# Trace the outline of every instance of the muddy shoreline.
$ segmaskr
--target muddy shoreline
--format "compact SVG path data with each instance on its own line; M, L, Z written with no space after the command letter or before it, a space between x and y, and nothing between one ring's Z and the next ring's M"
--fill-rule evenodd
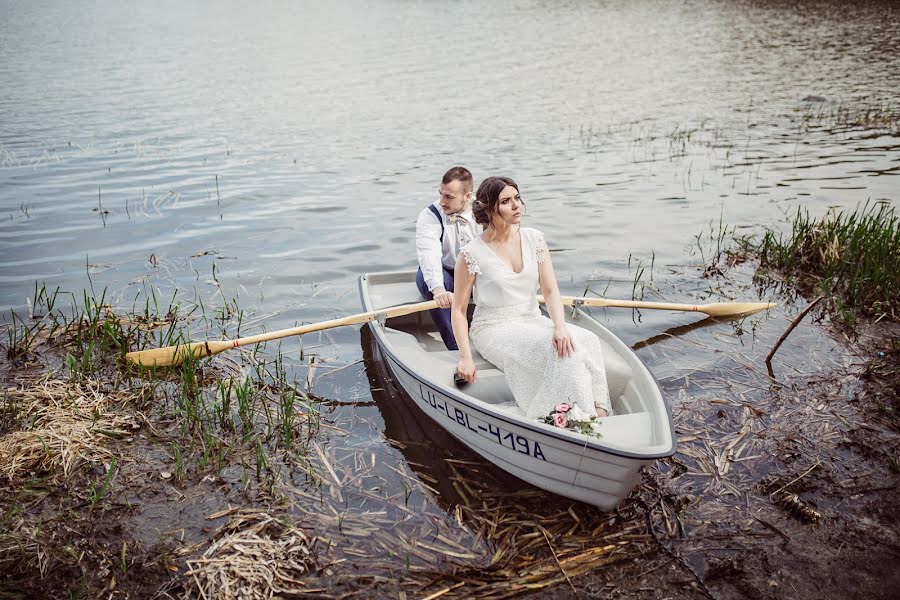
M538 598L889 598L900 585L900 422L897 418L898 325L884 322L861 329L859 337L850 341L821 318L804 324L795 343L806 349L808 365L791 364L797 354L788 354L771 376L759 365L782 327L771 326L768 338L732 351L733 365L660 381L672 404L680 452L646 472L642 485L613 514L542 494L502 474L420 422L409 406L396 405L397 390L371 354L364 354L369 383L385 423L383 432L401 461L389 479L409 482L405 493L350 482L367 472L368 454L342 460L340 447L321 446L308 462L315 484L252 475L249 453L235 449L229 466L198 468L180 466L177 447L186 440L177 415L162 416L151 400L119 399L108 385L83 381L76 388L57 377L48 378L37 355L4 367L4 436L29 425L11 419L14 390L31 389L95 423L105 417L100 446L88 448L66 477L59 461L6 477L0 500L5 508L0 533L0 589L6 598L78 596L94 598L197 597L216 588L215 578L199 569L219 559L212 552L248 543L274 542L254 562L278 566L268 571L233 573L264 598L271 577L293 581L290 593L316 597L508 597L530 594ZM676 357L684 345L707 340L701 327L666 341L666 356ZM334 444L347 424L323 422ZM73 396L98 404L71 407ZM288 548L277 544L287 538L305 541Z
M697 481L684 473L682 453L646 473L641 488L619 510L646 520L646 528L654 538L634 561L621 563L573 583L536 595L541 598L711 598L723 600L746 598L894 598L900 584L900 422L897 418L900 354L897 323L864 327L854 347L859 356L843 372L825 375L778 390L742 409L760 417L758 411L800 414L786 428L768 424L756 434L766 438L765 449L773 451L768 472L754 485L737 485L746 495L741 501L720 503L716 498L697 498ZM676 428L690 421L689 406L675 408ZM721 419L738 426L734 414L724 414ZM816 428L816 417L825 417Z

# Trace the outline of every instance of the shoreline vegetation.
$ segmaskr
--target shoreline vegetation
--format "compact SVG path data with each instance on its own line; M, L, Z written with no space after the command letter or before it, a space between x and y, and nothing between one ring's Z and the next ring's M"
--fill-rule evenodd
M876 322L886 319L900 321L900 296L895 291L900 288L900 218L889 201L878 201L850 211L831 209L820 219L812 218L806 208L799 207L791 220L789 232L766 231L761 235L747 234L741 235L720 221L717 230L711 226L709 236L716 244L715 251L705 255L701 251L706 277L718 275L739 264L750 261L758 265L752 278L759 288L784 294L788 300L822 294L836 324L852 328L861 316Z
M149 597L266 598L278 593L336 597L362 590L399 597L508 597L531 592L560 597L669 585L686 597L733 597L716 587L736 577L752 592L773 590L771 571L751 576L752 560L739 554L706 550L704 568L688 554L692 542L727 534L773 547L799 540L818 544L834 514L842 511L836 496L882 489L889 500L895 488L878 481L899 474L900 345L895 332L900 313L900 220L888 203L877 202L852 212L832 211L819 220L798 209L788 233L740 237L720 226L716 253L704 258L706 278L715 278L742 264L757 265L752 283L789 299L825 295L824 311L850 344L868 354L859 373L836 375L833 387L818 374L768 379L737 360L726 375L694 374L707 388L685 385L673 414L680 437L679 455L656 466L618 511L607 514L521 486L470 454L440 455L433 434L395 440L388 429L411 417L371 350L365 349L367 375L386 425L387 450L359 446L334 408L341 403L312 394L316 355L299 355L308 368L306 382L292 375L278 347L262 346L206 361L186 360L174 369L140 370L124 362L124 352L239 332L245 315L234 300L209 313L201 301L161 300L150 290L141 305L125 311L108 306L105 293L76 296L37 287L29 316L13 315L2 338L0 421L0 596ZM846 476L829 465L849 458L835 440L837 434L869 464L869 480ZM847 560L865 563L866 548L847 551ZM865 343L848 335L860 330L877 332ZM748 522L735 526L735 511Z
M868 204L852 212L831 210L821 219L813 219L805 209L798 208L789 234L766 233L753 251L761 264L756 280L763 282L776 281L780 278L783 283L806 295L821 294L830 300L829 305L840 323L852 328L861 316L877 321L886 318L897 322L900 317L900 219L888 202L878 202L872 205Z

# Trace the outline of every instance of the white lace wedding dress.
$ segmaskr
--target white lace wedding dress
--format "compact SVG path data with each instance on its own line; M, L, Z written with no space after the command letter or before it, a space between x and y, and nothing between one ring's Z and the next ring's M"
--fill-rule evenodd
M606 375L599 339L592 332L570 324L566 325L574 340L575 352L569 358L559 358L552 343L554 326L552 321L540 312L536 298L539 284L538 264L543 262L546 245L541 231L529 228L520 228L523 269L517 274L491 250L479 235L461 251L470 273L476 276L474 292L476 306L470 330L470 338L476 351L503 372L519 407L528 418L539 419L548 415L560 403L565 402L574 408L569 419L586 419L596 414L595 404L612 414Z

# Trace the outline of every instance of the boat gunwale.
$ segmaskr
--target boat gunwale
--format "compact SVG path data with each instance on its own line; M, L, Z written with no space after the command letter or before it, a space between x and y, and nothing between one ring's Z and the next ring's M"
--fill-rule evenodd
M669 457L675 454L677 442L675 438L671 410L663 397L661 403L666 415L670 433L671 443L667 449L660 451L641 453L614 448L573 432L540 427L526 419L517 419L498 409L485 409L489 404L460 391L430 380L407 365L396 353L386 338L383 324L371 320L368 324L382 350L404 371L420 383L445 395L477 412L530 431L576 447L582 452L588 449L624 458L646 461ZM359 278L359 287L363 307L367 312L378 310L372 307L368 293L367 277L374 275L386 275L408 273L407 271L390 271L362 274ZM639 358L638 361L654 382L657 381ZM587 319L592 317L579 310ZM444 427L448 432L452 433L448 428Z

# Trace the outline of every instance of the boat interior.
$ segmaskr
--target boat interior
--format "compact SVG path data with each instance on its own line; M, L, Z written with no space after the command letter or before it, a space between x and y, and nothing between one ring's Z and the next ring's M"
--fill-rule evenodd
M458 386L453 380L459 352L447 350L428 312L420 312L385 320L385 338L391 349L403 363L437 383L452 388L514 416L524 416L515 401L502 372L476 352L473 352L477 370L477 382ZM573 312L570 308L565 311L568 319L574 323L597 333L604 351L604 360L614 415L603 418L603 441L632 448L636 445L646 447L666 443L665 436L660 436L660 425L654 423L662 407L647 405L646 390L636 384L634 370L627 359L605 339L608 334L590 318L573 318ZM368 282L369 299L373 307L383 308L422 301L408 274L376 274L377 280ZM469 313L470 319L475 305L470 305ZM396 282L386 278L398 275Z

